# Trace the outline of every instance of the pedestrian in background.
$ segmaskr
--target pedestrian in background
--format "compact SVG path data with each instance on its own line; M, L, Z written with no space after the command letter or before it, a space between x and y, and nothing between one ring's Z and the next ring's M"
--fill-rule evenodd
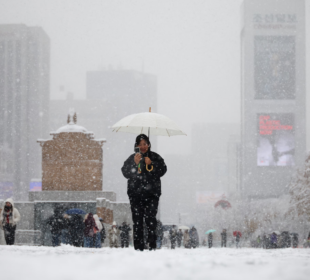
M296 233L294 233L292 238L292 242L293 248L297 248L299 243L298 234Z
M120 232L121 246L123 248L128 248L129 246L129 241L131 228L130 227L126 222L123 222L121 226L119 228Z
M238 231L235 238L236 244L236 248L240 248L240 244L239 246L241 236L239 232Z
M190 247L194 248L194 249L199 246L199 238L197 230L194 226L190 229L189 233L190 239Z
M15 241L15 235L17 223L20 221L20 214L18 210L14 207L14 204L13 199L9 198L10 199L5 200L3 209L1 210L0 217L0 227L3 229L4 233L5 240L7 245L14 245Z
M162 241L164 236L163 226L160 220L157 220L156 233L156 237L157 249L161 249L162 245Z
M68 231L69 244L74 246L77 247L83 247L83 237L84 224L82 216L78 214L69 215L65 214L64 217L67 225Z
M221 247L226 247L227 241L227 233L226 229L223 229L222 233L221 234Z
M118 230L115 220L112 224L111 228L108 231L108 235L110 246L110 248L118 248L119 236L119 228Z
M183 234L182 229L178 229L180 230L177 232L177 245L180 249L182 241L183 237Z
M84 219L84 247L89 248L94 248L95 246L96 234L99 230L97 226L94 218L92 213L90 213L86 215Z
M100 233L101 239L101 244L103 244L105 240L106 236L106 233L104 225L103 219L99 217L99 220L102 226L102 229Z
M277 248L277 243L278 239L276 234L274 231L271 235L270 239L271 247L272 248L274 249Z
M214 234L210 233L208 235L208 244L209 248L212 248L213 244L213 235Z
M96 214L94 215L93 215L96 225L98 229L98 232L96 232L93 238L94 238L93 243L94 243L94 247L97 248L101 248L101 232L103 227L101 223L97 214Z
M56 207L52 216L51 216L47 219L46 223L49 228L51 232L52 238L52 245L53 247L60 246L62 235L62 230L66 227L66 223L63 215L63 211L62 207Z
M183 240L184 248L190 249L191 247L190 243L191 243L190 239L189 230L186 229L184 232Z
M177 230L176 225L173 225L171 229L169 231L169 236L171 244L171 249L175 249L177 238Z

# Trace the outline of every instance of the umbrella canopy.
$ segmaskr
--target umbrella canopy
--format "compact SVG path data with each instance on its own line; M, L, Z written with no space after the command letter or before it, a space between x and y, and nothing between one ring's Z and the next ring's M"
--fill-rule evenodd
M186 135L176 124L176 123L167 117L163 115L149 112L144 112L146 113L141 113L130 115L122 119L112 126L113 131L118 132L124 132L136 134L157 135L163 136L167 136Z
M235 236L237 236L238 232L241 238L242 237L242 233L239 231L234 231L233 234Z
M86 213L84 210L76 208L72 208L74 209L70 209L65 212L66 214L71 215L77 214L78 215L85 215Z
M187 226L179 226L178 229L184 230L188 230L191 229Z
M207 234L215 232L217 230L211 229L209 230L204 234Z

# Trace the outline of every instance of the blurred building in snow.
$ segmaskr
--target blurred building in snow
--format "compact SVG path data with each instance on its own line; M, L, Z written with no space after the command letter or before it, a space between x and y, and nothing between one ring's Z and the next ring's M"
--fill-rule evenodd
M41 177L41 157L40 148L36 142L37 138L48 136L49 101L50 57L50 39L41 27L30 27L20 24L13 24L11 25L0 25L0 132L0 153L5 155L4 157L0 156L0 185L4 185L7 192L7 186L12 186L14 198L20 200L27 200L29 185L31 179ZM0 192L4 189L1 187Z
M63 122L63 118L67 115L69 108L74 108L77 113L80 124L95 132L96 137L101 138L105 138L107 141L103 148L103 189L113 191L117 193L119 200L128 200L127 193L127 183L120 170L124 162L133 152L133 148L136 135L134 134L112 132L110 127L122 118L131 114L146 112L152 107L152 112L157 112L157 77L151 74L130 70L111 70L93 71L87 72L87 96L86 100L75 100L70 93L65 100L51 100L50 121L50 130L56 130ZM156 151L156 138L151 136L152 149Z
M192 152L196 162L193 173L195 180L200 182L200 187L196 191L213 191L228 192L230 187L231 181L232 180L229 176L229 166L232 173L233 172L231 162L236 155L232 154L228 147L232 145L238 141L240 128L238 124L232 123L203 123L199 124L194 124L192 128Z
M214 207L215 203L221 198L233 195L239 192L240 187L239 174L240 165L239 162L239 145L240 147L239 125L232 123L201 123L192 125L192 151L190 155L168 155L164 157L166 163L168 167L169 176L162 177L162 196L161 209L164 223L192 225L201 223L205 218L206 212L208 207Z
M286 187L296 167L304 163L306 147L306 113L305 48L305 0L245 0L242 7L241 52L241 74L242 106L241 119L242 123L241 130L242 137L241 152L241 172L242 192L246 197L257 198L277 197L286 192Z
M233 194L235 193L240 194L241 184L240 180L241 178L240 170L241 166L240 149L240 135L231 135L228 141L227 149L228 171L227 169L228 175L228 188L227 190L228 194Z

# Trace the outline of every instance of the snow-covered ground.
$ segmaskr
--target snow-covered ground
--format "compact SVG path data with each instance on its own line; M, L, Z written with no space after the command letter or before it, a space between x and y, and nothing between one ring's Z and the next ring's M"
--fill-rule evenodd
M121 280L140 280L165 279L169 280L180 279L201 279L206 280L210 279L263 280L310 279L310 249L280 249L276 250L219 248L201 248L193 250L181 249L171 250L165 249L154 251L137 252L132 249L112 249L108 248L94 249L75 248L67 245L56 248L21 246L0 246L0 278L6 280L16 279L23 280L52 280L73 279L94 280L98 279Z

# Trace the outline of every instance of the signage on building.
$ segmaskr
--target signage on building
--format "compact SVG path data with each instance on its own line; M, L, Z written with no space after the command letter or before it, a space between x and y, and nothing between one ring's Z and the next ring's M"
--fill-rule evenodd
M258 137L257 142L258 142L257 151L257 166L291 166L295 165L295 161L294 157L295 151L295 142L294 119L294 115L291 113L281 114L258 114L258 118L257 133Z
M254 36L254 56L255 98L258 99L295 99L296 78L295 80L296 73L295 68L296 59L295 56L295 36Z

